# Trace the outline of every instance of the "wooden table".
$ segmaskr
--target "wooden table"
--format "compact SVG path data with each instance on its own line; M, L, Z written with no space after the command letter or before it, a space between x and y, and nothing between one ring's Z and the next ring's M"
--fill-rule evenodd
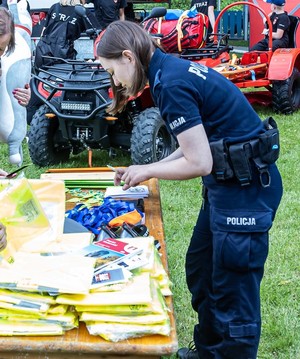
M122 357L133 359L142 358L157 359L161 356L169 356L177 351L178 344L177 339L174 316L172 298L168 297L167 302L170 309L171 333L169 337L155 335L114 343L106 341L98 336L93 336L88 333L84 323L80 323L79 327L66 332L63 336L29 337L0 337L0 359L64 359L83 358L81 359L103 358L114 359ZM164 232L161 213L161 206L158 181L156 179L152 179L145 183L149 188L149 198L145 199L145 204L146 224L149 229L151 235L160 241L163 264L167 270L166 249L164 239Z

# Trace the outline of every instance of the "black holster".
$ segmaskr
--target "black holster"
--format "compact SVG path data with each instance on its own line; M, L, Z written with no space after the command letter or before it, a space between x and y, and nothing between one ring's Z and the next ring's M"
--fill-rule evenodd
M263 187L269 187L271 179L268 169L268 165L274 163L278 159L280 146L279 143L279 132L275 120L271 117L263 121L265 131L255 139L250 140L245 142L227 145L223 139L216 141L210 143L213 160L213 168L212 173L218 182L222 182L228 180L236 178L242 186L249 185L252 180L252 163L254 163L260 174L260 180Z

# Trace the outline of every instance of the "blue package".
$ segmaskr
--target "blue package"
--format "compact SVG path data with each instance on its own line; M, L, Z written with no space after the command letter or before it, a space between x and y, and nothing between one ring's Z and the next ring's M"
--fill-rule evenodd
M165 16L165 20L175 20L179 19L180 15L181 16L183 12L183 10L177 9L167 9L167 12Z
M190 19L191 18L195 17L198 13L198 12L195 5L188 11L187 15Z

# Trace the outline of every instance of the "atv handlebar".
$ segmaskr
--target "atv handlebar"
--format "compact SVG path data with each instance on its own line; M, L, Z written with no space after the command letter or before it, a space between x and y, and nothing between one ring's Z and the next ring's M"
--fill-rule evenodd
M150 19L151 18L157 18L164 17L166 15L167 11L168 10L164 7L155 7L151 10L150 14L143 19L140 24L142 26L144 22Z
M86 29L85 33L86 33L88 37L95 40L100 33L101 33L102 29L96 29L87 15L85 7L82 5L75 5L75 11L76 15L83 18L88 25L90 27Z

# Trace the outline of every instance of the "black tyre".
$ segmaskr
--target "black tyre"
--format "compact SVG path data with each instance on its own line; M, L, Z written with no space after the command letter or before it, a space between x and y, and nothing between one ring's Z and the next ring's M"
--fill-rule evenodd
M148 108L139 114L138 118L136 120L132 131L131 142L131 157L133 164L146 164L159 161L172 153L176 147L176 142L168 131L164 122L161 117L159 110L156 108Z
M298 69L294 68L294 69L291 75L288 79L281 81L274 81L272 85L272 97L273 107L276 112L280 112L286 114L291 114L300 107L300 73Z
M56 144L54 139L58 129L58 121L56 117L47 118L46 114L50 112L48 107L43 104L33 116L30 128L28 145L29 147L29 152L32 162L37 165L42 167L60 163L68 160L71 152L71 147Z

